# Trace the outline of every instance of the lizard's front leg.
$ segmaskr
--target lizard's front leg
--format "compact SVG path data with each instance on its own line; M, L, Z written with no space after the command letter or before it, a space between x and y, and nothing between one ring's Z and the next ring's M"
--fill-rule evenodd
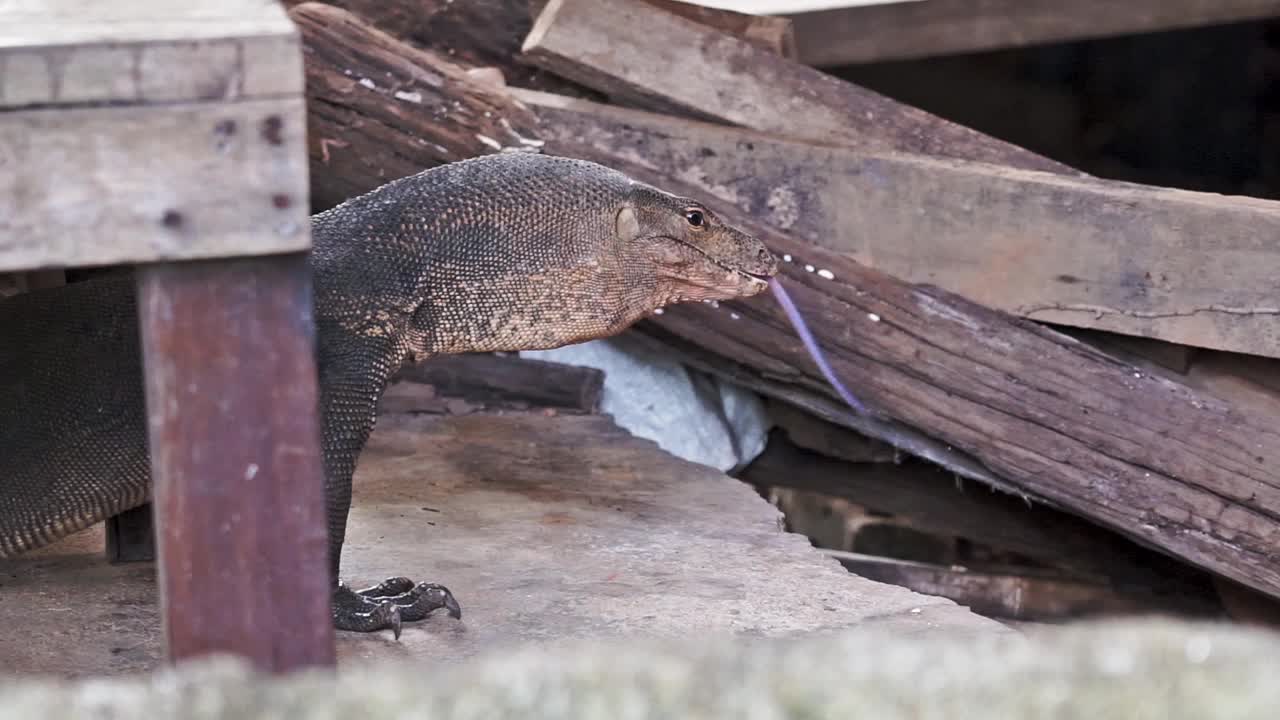
M355 462L346 457L355 458L359 451L353 442L345 442L342 447L325 447L331 578L333 584L332 610L335 627L340 630L367 632L389 629L399 638L403 622L420 621L436 610L445 609L455 618L461 618L461 606L446 587L433 583L417 583L406 577L389 578L375 586L355 591L339 580L340 561L351 497L351 480Z
M433 583L417 583L405 577L390 578L375 586L355 591L340 581L341 555L352 497L352 479L357 460L376 422L376 408L391 368L398 366L398 357L391 348L345 335L345 343L329 340L338 334L328 327L327 345L322 341L320 366L322 445L324 454L333 617L336 629L369 633L389 628L399 638L403 622L420 621L436 610L445 609L455 618L461 618L461 607L446 587ZM345 347L348 352L336 353L326 348Z

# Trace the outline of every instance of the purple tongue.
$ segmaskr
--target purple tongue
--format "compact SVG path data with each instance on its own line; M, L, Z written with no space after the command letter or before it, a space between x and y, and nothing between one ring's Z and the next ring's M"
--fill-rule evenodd
M857 412L864 415L869 415L867 410L837 378L801 315L777 277L769 281L770 288L811 356L827 380L846 403Z

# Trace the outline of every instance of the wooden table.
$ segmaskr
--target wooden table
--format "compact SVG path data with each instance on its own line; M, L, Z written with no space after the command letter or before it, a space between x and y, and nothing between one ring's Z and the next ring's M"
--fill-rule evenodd
M216 651L239 652L269 671L334 663L335 649L329 602L310 277L306 256L310 243L302 58L296 30L278 4L244 0L204 0L175 4L152 0L100 3L65 0L18 0L0 6L0 273L116 264L135 266L148 407L162 617L170 660Z

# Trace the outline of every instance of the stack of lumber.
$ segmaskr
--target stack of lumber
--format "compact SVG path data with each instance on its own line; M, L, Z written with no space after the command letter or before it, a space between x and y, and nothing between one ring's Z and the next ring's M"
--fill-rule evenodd
M767 295L742 302L672 308L632 331L704 370L758 391L779 408L780 439L744 477L764 487L802 482L847 496L881 513L925 513L933 529L1041 561L1047 569L1091 578L1102 588L1153 573L1179 587L1217 577L1264 596L1280 597L1280 434L1271 406L1216 396L1168 367L1127 354L1150 355L1142 339L1270 357L1280 356L1268 245L1280 227L1280 204L1103 181L797 63L787 21L711 10L666 0L385 0L288 3L304 43L314 210L323 209L398 177L486 152L544 152L599 161L669 190L699 198L730 221L758 235L783 259L781 277L838 373L874 412L864 417L845 409ZM938 469L1014 495L1015 499L969 485L963 495ZM1152 570L1155 553L1178 560L1168 572ZM881 461L901 453L914 459L894 472ZM849 553L851 568L875 570Z

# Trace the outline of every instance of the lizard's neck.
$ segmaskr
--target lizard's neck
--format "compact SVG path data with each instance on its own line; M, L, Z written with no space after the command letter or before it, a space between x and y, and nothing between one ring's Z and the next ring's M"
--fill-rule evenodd
M597 267L581 267L537 275L502 275L490 277L444 269L432 274L425 288L423 300L410 320L409 333L411 350L417 356L474 352L549 349L616 334L646 313L650 291L620 277L621 270Z

